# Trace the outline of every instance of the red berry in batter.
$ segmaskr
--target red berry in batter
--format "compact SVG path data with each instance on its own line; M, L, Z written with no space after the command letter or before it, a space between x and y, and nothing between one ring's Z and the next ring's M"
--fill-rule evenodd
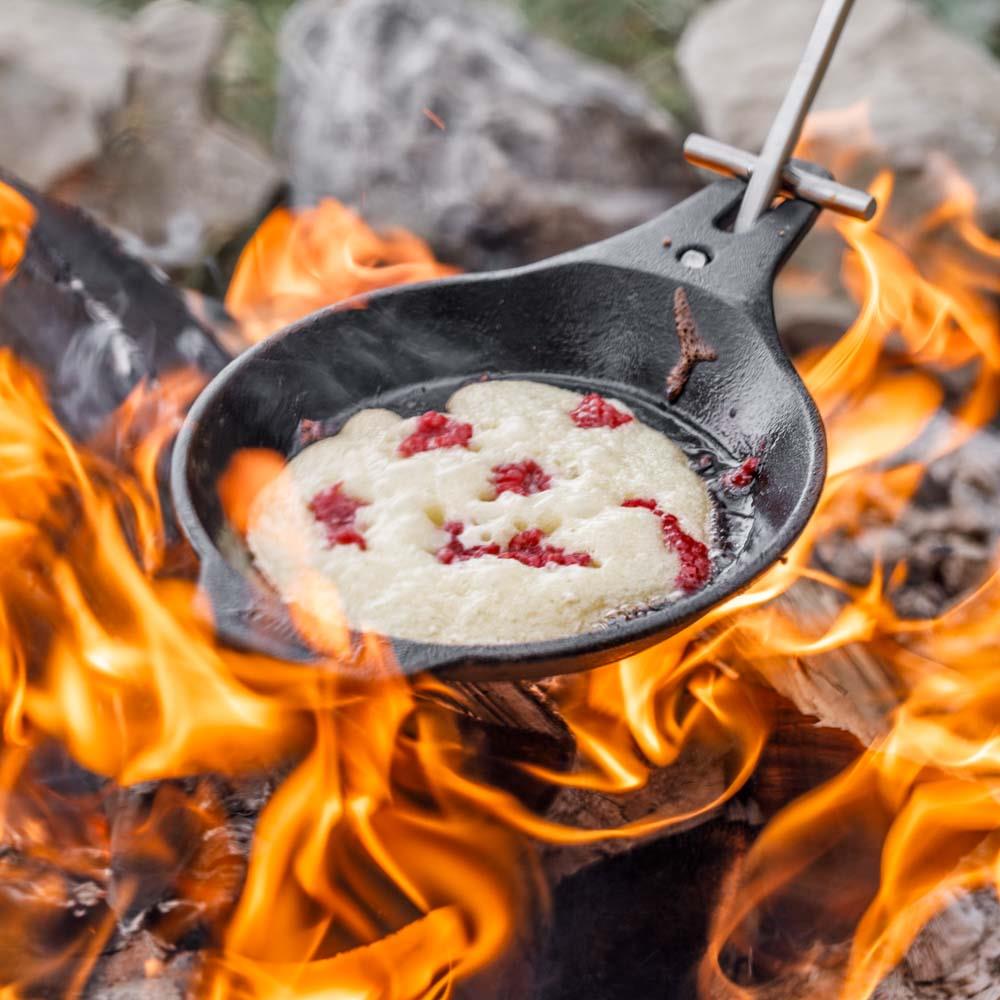
M614 428L631 422L634 418L630 415L619 410L598 394L593 392L586 395L570 414L571 419L578 427L586 429L600 427L607 427Z
M745 489L753 483L760 465L760 458L756 456L747 457L739 468L728 472L722 477L723 484L727 489L738 490Z
M582 552L574 553L557 546L543 544L544 533L539 529L529 529L514 535L503 550L497 543L467 547L458 539L465 527L462 522L455 521L444 524L444 529L451 537L450 541L436 552L436 557L439 562L446 564L489 556L515 560L533 568L541 568L550 564L588 566L593 563L590 555Z
M661 512L655 500L649 499L633 499L622 502L622 506L626 508L641 508L649 510L657 514L657 516L661 516Z
M694 591L700 589L710 577L711 563L707 546L683 531L676 516L664 512L653 499L634 499L625 501L622 506L628 508L642 508L654 513L660 520L662 533L665 543L678 554L681 566L676 579L676 585L686 591Z
M355 520L358 509L369 504L343 492L343 482L338 483L316 494L308 505L316 520L325 526L328 546L355 544L364 551L367 547L364 537L355 527Z
M558 565L571 565L590 566L593 560L588 553L578 552L567 552L564 548L543 543L543 532L539 529L529 529L514 535L508 543L506 551L500 553L500 558L514 559L527 566L538 568L553 564Z
M492 470L492 479L498 496L505 492L511 492L525 496L532 495L547 490L551 484L551 477L534 461L529 459L521 462L494 466Z
M449 542L435 553L438 561L445 564L450 564L456 561L464 561L489 555L496 556L500 554L501 550L499 545L494 543L469 547L464 546L459 537L464 530L464 524L458 521L444 523L443 528L451 537Z
M429 410L418 418L416 430L399 444L398 453L405 458L415 454L432 450L454 447L467 447L473 433L473 425L454 420L445 414Z

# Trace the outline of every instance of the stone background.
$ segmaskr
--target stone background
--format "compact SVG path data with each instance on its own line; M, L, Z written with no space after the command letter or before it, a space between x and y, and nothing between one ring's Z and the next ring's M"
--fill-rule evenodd
M692 126L750 146L758 145L802 46L818 0L504 0L150 0L4 0L0 29L0 165L35 185L93 210L150 260L184 280L221 292L226 261L276 199L307 205L328 194L361 208L376 225L405 224L429 240L441 257L476 270L525 262L618 231L660 211L701 182L680 160L680 142ZM986 225L995 230L1000 212L1000 6L993 0L867 0L858 6L818 106L835 109L867 98L873 126L865 165L888 162L900 175L899 204L920 204L934 183L938 152L948 154L977 188Z

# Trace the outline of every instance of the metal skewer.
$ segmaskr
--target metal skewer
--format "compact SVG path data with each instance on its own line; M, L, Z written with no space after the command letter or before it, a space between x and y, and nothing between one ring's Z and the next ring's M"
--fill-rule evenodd
M752 174L734 225L734 232L746 232L770 206L778 190L782 172L798 140L806 116L827 69L854 0L825 0L795 75L764 143L756 168Z
M843 214L866 221L872 218L877 208L876 199L866 191L855 189L824 176L802 168L793 160L784 165L780 175L781 188L796 196ZM684 156L692 164L714 170L742 180L749 180L758 167L759 157L736 147L696 133L688 136L684 144Z
M746 232L767 211L779 189L844 214L866 220L872 217L877 207L875 199L866 192L853 189L791 162L790 157L799 138L805 118L822 81L853 4L854 0L825 0L799 66L766 138L759 156L697 134L689 135L684 148L685 156L692 163L747 180L748 184L733 228L735 232Z

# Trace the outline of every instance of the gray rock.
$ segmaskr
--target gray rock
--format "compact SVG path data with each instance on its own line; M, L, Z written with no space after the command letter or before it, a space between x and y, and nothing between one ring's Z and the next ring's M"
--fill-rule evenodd
M1000 227L1000 174L995 167L1000 153L1000 67L985 48L952 34L907 0L866 0L855 7L816 104L816 109L842 109L867 101L870 114L871 136L856 128L841 138L859 155L857 175L838 178L853 182L870 176L873 166L888 165L898 172L894 203L911 215L939 198L940 154L946 154L975 187L987 226ZM718 0L695 17L683 36L678 52L681 70L693 94L706 131L720 139L758 149L800 56L820 3L800 0L771 0L764 17L760 0Z
M621 73L585 60L555 44L532 35L511 11L463 0L302 0L288 15L282 31L278 139L299 203L331 195L360 207L373 223L403 225L426 237L445 258L474 269L522 263L614 233L655 215L691 189L691 176L681 160L678 125Z
M218 14L187 0L157 0L141 10L129 25L131 74L128 100L112 118L100 157L55 190L92 211L115 228L133 236L131 248L163 267L174 268L193 264L253 220L267 202L280 179L268 155L245 136L212 117L206 107L211 73L224 45L225 23Z
M188 267L255 219L279 181L271 158L253 142L214 118L208 107L210 76L224 44L225 22L217 13L186 0L155 0L127 23L77 7L63 7L41 0L5 0L0 23L0 164L38 187L88 209L119 232L133 249L163 268Z
M956 31L981 43L987 44L995 54L1000 55L1000 5L994 0L921 0L924 6L937 18L943 21Z
M0 26L0 164L36 187L45 188L64 175L96 157L101 151L104 119L125 103L129 59L124 25L89 9L41 3L37 0L4 0Z

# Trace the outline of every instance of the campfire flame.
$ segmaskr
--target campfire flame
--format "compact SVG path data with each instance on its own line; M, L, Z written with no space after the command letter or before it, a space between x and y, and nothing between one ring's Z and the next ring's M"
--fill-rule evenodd
M7 280L17 269L23 257L30 232L35 222L36 216L34 208L26 198L13 188L8 185L0 183L0 284Z
M544 899L531 845L645 835L717 807L745 786L765 748L770 724L760 684L793 692L801 658L864 642L893 673L901 700L852 769L779 813L759 838L716 919L701 975L705 991L750 995L721 973L728 949L753 946L756 919L851 843L879 876L852 918L854 941L839 990L851 999L869 995L930 917L963 890L996 883L1000 863L997 720L1000 689L993 666L1000 601L1000 566L978 591L933 621L905 620L892 607L906 567L875 568L868 585L851 585L810 565L817 540L897 518L914 495L928 462L959 446L995 415L1000 364L1000 320L988 294L1000 291L1000 246L975 227L972 192L952 175L936 212L902 231L885 220L893 181L882 175L874 183L883 211L872 225L836 220L844 244L844 284L860 305L857 320L834 346L799 359L800 370L823 413L830 439L830 473L817 513L787 558L751 588L652 650L549 686L578 743L579 762L569 774L522 762L537 780L612 793L634 790L692 746L707 746L728 759L727 788L679 812L650 816L615 830L581 830L542 817L517 798L471 775L458 724L461 694L428 678L402 679L376 636L352 649L343 622L309 623L326 659L309 670L221 647L162 522L155 466L200 383L186 372L138 388L97 440L79 446L58 426L37 380L8 352L0 352L0 629L0 701L4 738L0 766L0 919L11 937L0 950L0 980L14 997L54 984L70 997L82 991L100 955L150 898L170 901L156 916L159 938L176 942L195 934L212 947L192 990L211 999L296 997L445 998L509 949ZM281 210L267 219L239 262L227 303L252 341L322 305L380 287L449 273L414 236L379 236L350 211L330 201L304 213ZM0 185L0 275L15 273L34 215L16 192ZM249 864L231 833L227 788L252 781L267 795L280 778L255 827ZM800 621L776 599L800 582L828 589L840 608L827 622ZM163 974L163 955L146 961L147 976ZM362 671L339 670L347 656Z
M246 338L254 343L295 319L357 295L398 284L434 279L456 273L456 269L438 262L425 242L403 230L376 234L357 214L333 199L324 199L316 207L296 212L281 207L267 217L243 251L226 296L227 310L237 319Z

